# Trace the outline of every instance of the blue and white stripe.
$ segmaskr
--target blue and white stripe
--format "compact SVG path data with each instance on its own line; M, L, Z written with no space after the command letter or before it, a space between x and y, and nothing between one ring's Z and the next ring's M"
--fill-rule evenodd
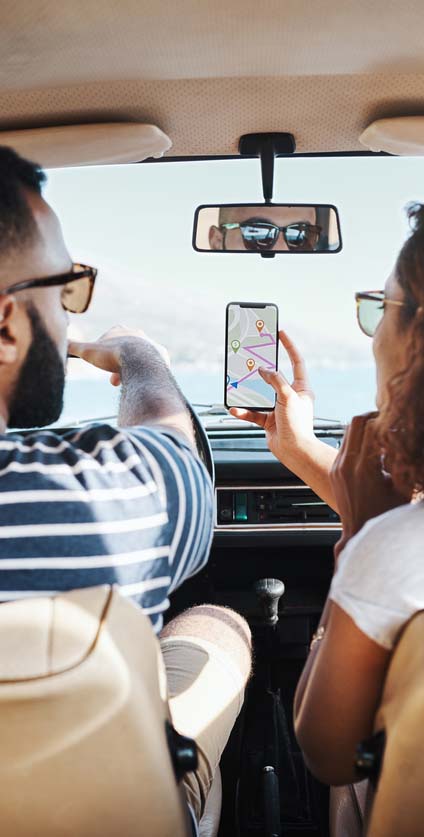
M101 584L119 584L122 593L135 599L150 617L156 630L161 630L164 612L169 605L168 594L207 562L212 534L212 492L209 478L204 468L182 437L164 428L133 428L117 430L105 423L60 436L51 431L39 431L24 437L15 433L0 437L0 602L30 595L47 595L55 592Z

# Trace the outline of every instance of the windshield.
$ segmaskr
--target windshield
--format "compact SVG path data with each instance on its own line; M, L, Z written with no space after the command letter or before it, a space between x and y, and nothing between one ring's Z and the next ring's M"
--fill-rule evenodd
M259 160L214 160L62 169L50 171L45 196L59 215L72 258L100 269L92 304L86 315L71 316L70 333L76 339L95 339L116 323L140 329L169 348L175 376L187 398L195 404L223 404L226 306L229 301L262 301L278 305L280 324L298 344L306 358L316 399L316 416L347 421L353 414L374 408L375 377L371 340L363 335L356 324L354 291L382 289L407 231L404 207L409 201L422 199L419 173L424 171L424 161L416 158L369 157L299 158L276 160L274 202L335 204L339 211L344 250L336 254L281 256L266 260L257 255L210 254L194 252L191 244L194 211L200 203L261 202L262 198ZM76 359L69 362L64 412L60 423L111 416L117 413L118 391L109 384L109 376ZM283 356L279 367L289 375L289 367Z

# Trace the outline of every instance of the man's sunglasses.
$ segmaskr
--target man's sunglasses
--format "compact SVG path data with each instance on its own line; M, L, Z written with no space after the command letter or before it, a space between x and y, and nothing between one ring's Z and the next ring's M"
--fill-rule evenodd
M40 288L54 286L63 286L61 293L61 302L63 309L69 312L78 314L83 313L88 309L92 296L95 281L97 274L96 268L85 265L74 263L70 272L65 273L42 278L28 280L17 283L0 290L0 294L13 294L16 292L32 288Z
M281 233L289 250L314 250L319 240L322 231L322 227L304 222L290 224L286 226L278 226L268 222L253 219L240 223L224 223L219 226L225 231L239 229L246 249L255 251L270 250L275 246Z
M364 333L369 337L373 336L384 315L384 309L387 304L402 306L406 304L404 301L389 299L385 297L384 291L372 291L370 292L363 292L355 293L357 318L359 326Z

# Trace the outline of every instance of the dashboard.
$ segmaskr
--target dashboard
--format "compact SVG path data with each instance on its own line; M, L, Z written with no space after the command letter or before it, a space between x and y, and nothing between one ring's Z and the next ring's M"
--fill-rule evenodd
M208 428L208 435L213 454L216 480L215 536L219 538L228 533L260 533L265 536L269 533L280 534L296 532L300 535L311 533L316 535L337 534L340 530L340 521L338 515L295 475L282 465L268 449L264 432L259 430L228 429L224 431ZM325 442L336 449L340 446L344 431L332 429L319 431L317 435ZM328 542L334 541L330 536Z

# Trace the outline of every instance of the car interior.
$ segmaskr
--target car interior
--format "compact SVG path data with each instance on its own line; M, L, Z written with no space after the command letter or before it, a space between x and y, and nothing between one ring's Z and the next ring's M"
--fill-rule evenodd
M416 824L422 814L422 614L413 619L393 657L372 741L358 743L358 772L368 782L333 790L321 784L309 773L294 735L292 715L295 689L320 617L333 572L333 549L342 532L338 514L269 452L262 428L231 416L225 404L225 307L233 301L278 304L280 324L301 343L316 395L315 434L338 450L351 415L373 408L374 374L370 347L356 326L353 292L382 286L406 229L403 208L408 201L421 199L424 146L423 9L419 1L385 2L241 0L185 0L163 5L147 0L78 0L62 5L48 0L4 0L1 10L0 142L47 167L47 199L58 212L74 257L100 267L92 314L70 326L73 336L97 337L117 320L142 328L169 348L176 375L193 416L198 450L215 484L214 538L207 567L172 594L166 620L193 604L209 602L234 608L248 620L254 638L254 666L244 705L221 762L223 797L219 836L390 837L423 833ZM17 602L14 611L0 607L0 694L3 749L1 820L9 837L29 835L188 835L178 780L194 764L190 742L175 739L169 725L161 671L148 620L113 593L84 590L60 596L53 625L45 602ZM116 420L116 397L104 376L82 372L82 361L70 359L65 409L56 431L100 419ZM134 675L134 652L130 638L138 631L146 646L144 672ZM117 784L107 766L116 750L127 765ZM75 737L77 772L61 755L65 741ZM49 759L34 785L31 768L49 752ZM55 654L45 662L46 634L55 636ZM238 209L237 224L222 224L229 207ZM51 705L64 705L52 724ZM316 238L304 237L311 218ZM289 374L286 357L280 356L281 368Z

